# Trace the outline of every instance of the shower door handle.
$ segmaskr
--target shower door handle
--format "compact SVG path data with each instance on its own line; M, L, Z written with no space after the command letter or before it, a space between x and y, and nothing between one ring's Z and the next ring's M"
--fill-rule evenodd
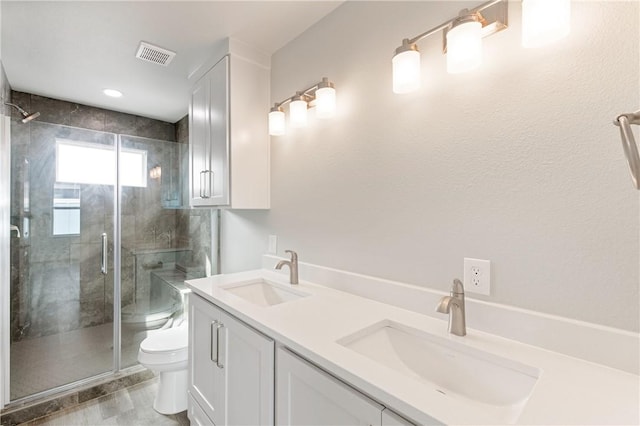
M108 257L107 259L108 252L107 247L108 249L107 242L107 235L106 233L102 233L102 243L101 264L101 272L104 276L105 275L107 274L107 265Z
M17 238L21 238L21 234L19 229L18 226L14 225L10 225L10 232L16 231L14 232L18 233L16 235Z

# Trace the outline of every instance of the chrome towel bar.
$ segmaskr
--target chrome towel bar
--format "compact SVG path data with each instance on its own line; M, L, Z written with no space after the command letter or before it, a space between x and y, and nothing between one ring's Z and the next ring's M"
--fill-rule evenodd
M618 115L614 121L614 124L620 128L621 137L624 151L629 165L632 178L635 188L640 190L640 158L637 145L631 129L631 124L640 125L640 110L633 113L630 113Z

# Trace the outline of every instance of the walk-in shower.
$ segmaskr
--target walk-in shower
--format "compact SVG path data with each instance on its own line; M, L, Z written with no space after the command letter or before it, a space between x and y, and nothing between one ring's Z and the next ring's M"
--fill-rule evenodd
M97 131L31 120L26 127L19 123L11 128L11 224L18 232L11 233L10 322L10 401L15 402L44 397L98 378L103 378L137 364L138 344L152 329L171 326L182 315L185 278L205 276L205 265L211 264L211 215L209 210L195 212L184 208L183 189L187 145L169 141ZM35 116L19 108L24 121Z

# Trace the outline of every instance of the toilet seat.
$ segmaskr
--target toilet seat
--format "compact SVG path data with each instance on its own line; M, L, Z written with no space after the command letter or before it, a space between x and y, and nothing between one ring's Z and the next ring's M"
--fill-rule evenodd
M177 302L167 306L156 306L146 301L142 302L134 303L124 306L121 311L121 321L124 326L133 328L137 330L150 330L162 327L179 309Z

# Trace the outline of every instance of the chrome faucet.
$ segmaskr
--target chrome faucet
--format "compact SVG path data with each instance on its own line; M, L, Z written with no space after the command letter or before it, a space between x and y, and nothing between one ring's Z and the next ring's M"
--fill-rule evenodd
M449 319L448 328L449 332L460 337L466 335L465 307L464 290L462 282L458 279L454 279L452 287L450 292L450 296L445 296L440 300L436 309L437 312L449 314Z
M297 253L291 250L285 250L285 253L289 253L291 256L291 260L287 261L283 260L277 263L274 269L280 270L284 265L289 266L290 270L290 284L298 284L298 258Z

